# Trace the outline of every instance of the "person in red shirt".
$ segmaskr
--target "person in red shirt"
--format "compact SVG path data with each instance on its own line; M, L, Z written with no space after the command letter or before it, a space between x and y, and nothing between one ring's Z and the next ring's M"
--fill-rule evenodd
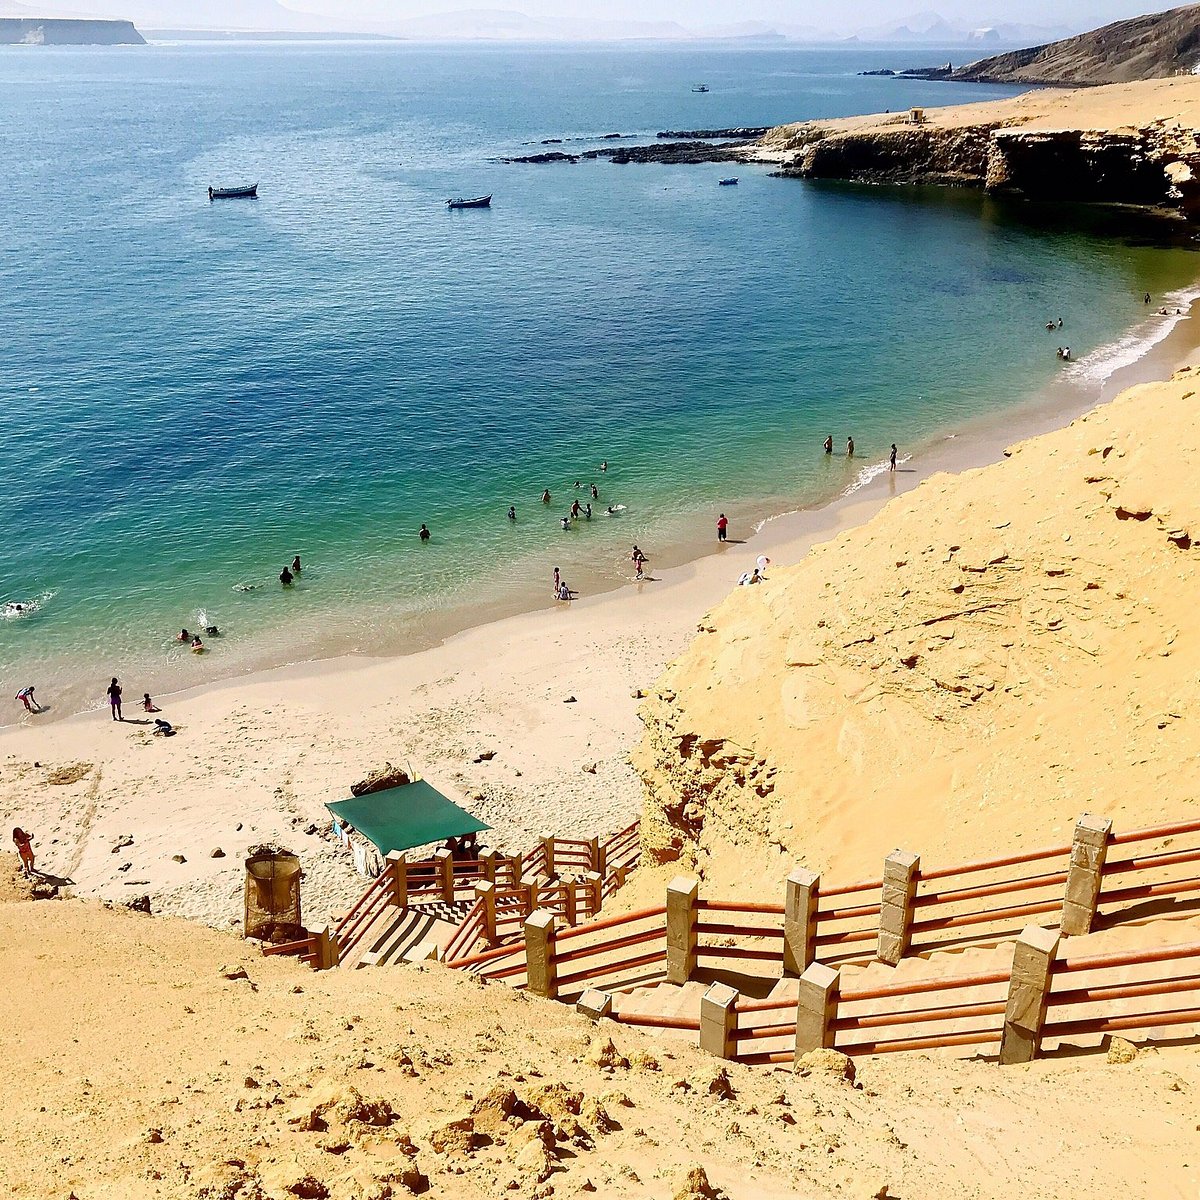
M725 542L727 538L727 531L728 521L724 513L721 513L717 522L717 534L719 542Z
M32 836L19 827L15 827L12 832L12 837L18 852L22 866L22 871L27 877L35 874L35 858L32 846Z

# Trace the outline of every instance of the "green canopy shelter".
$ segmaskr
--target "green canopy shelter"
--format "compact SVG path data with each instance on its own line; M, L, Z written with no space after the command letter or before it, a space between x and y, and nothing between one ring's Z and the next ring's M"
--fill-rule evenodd
M340 801L327 803L326 807L336 816L347 822L373 843L382 855L485 830L488 826L444 796L424 780Z

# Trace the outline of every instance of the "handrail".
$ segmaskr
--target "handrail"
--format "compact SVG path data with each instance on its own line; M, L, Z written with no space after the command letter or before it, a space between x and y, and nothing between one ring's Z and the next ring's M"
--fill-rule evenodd
M1112 1000L1161 995L1200 990L1200 975L1189 975L1181 978L1149 981L1140 983L1100 985L1066 990L1056 992L1052 989L1049 995L1049 1005L1050 1009L1080 1004L1092 1004Z
M1070 854L1072 847L1068 844L1064 846L1059 846L1024 852L994 859L955 865L930 871L921 870L918 877L921 882L945 878L954 875L976 873Z
M1200 889L1200 878L1194 877L1186 880L1166 881L1160 883L1135 885L1105 893L1101 890L1097 904L1105 905L1127 900L1152 898L1156 896L1172 895Z
M573 973L559 976L558 981L560 988L565 985L643 966L662 960L667 956L665 948L641 956L609 963L604 963Z
M315 948L316 938L312 934L296 941L262 946L262 952L263 956L302 954L310 951Z
M835 1039L835 1047L849 1054L878 1054L948 1048L956 1046L987 1045L1000 1042L1003 1036L999 1030L912 1038L859 1043L844 1043L839 1045Z
M1200 956L1200 943L1187 943L1123 952L1117 952L1084 957L1055 959L1051 966L1052 973L1056 975L1093 970L1103 968L1150 964Z
M644 908L619 916L579 925L573 928L559 932L556 939L558 943L582 936L590 932L597 932L642 920L665 916L667 909L665 905Z
M1020 879L959 889L935 890L918 894L913 901L914 909L940 903L958 903L968 900L1026 890L1032 890L1066 882L1069 873L1065 871L1024 877Z
M1151 855L1106 861L1103 871L1104 876L1120 874L1136 871L1155 869L1181 863L1200 861L1200 849L1175 851L1164 851Z
M1007 1000L969 1004L951 1005L938 1008L876 1014L859 1014L833 1020L831 1024L835 1031L872 1028L887 1028L903 1025L955 1020L974 1017L1004 1015L1007 1005Z
M948 917L934 918L913 922L911 926L912 933L950 929L1026 916L1051 912L1062 908L1064 902L1060 899L1047 901L987 910L980 913L971 913Z
M740 912L758 915L784 915L786 910L784 905L755 903L736 901L697 900L696 906L699 911L724 912Z
M679 1029L699 1032L700 1027L700 1020L678 1017L657 1016L650 1014L632 1014L611 1013L611 1019L623 1024L656 1028Z
M1200 832L1200 820L1186 822L1182 822L1171 825L1144 828L1117 835L1111 835L1109 839L1109 845L1122 845L1137 841L1154 840L1164 837L1193 832Z
M1074 1034L1116 1032L1141 1028L1200 1023L1200 1009L1172 1010L1123 1016L1102 1017L1060 1022L1048 1022L1043 1026L1042 1037L1062 1037Z
M835 897L861 891L882 890L883 879L862 881L857 883L833 888L819 888L819 898Z
M868 988L843 990L840 995L841 1002L849 1002L881 999L968 987L979 987L1009 982L1010 972L1006 970L922 981L913 981Z

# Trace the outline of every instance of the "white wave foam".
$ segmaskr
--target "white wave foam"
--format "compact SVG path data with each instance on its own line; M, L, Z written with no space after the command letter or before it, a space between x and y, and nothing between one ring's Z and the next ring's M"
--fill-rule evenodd
M851 495L865 487L875 479L889 472L889 462L886 460L863 467L854 480L840 493L843 497ZM897 465L902 465L911 460L911 454L897 458Z
M1193 286L1162 296L1158 306L1168 308L1168 316L1159 315L1156 307L1151 317L1120 338L1064 368L1064 374L1073 383L1081 385L1103 385L1118 371L1135 363L1173 331L1179 323L1190 316L1190 306L1200 298L1200 287Z
M11 620L19 620L27 618L35 614L58 594L54 591L48 591L30 600L6 602L0 612L0 619Z

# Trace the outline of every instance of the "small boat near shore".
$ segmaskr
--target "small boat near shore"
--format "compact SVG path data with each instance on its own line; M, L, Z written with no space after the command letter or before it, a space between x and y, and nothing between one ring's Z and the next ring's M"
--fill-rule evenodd
M738 184L738 177L719 178L718 182L719 186L732 186Z
M709 86L705 84L697 84L692 86L691 91L694 93L708 93L710 90Z
M258 183L227 187L217 187L209 186L208 195L210 201L221 199L257 198Z
M485 196L466 199L462 198L448 199L445 202L449 209L484 208L490 207L492 195L490 194Z

